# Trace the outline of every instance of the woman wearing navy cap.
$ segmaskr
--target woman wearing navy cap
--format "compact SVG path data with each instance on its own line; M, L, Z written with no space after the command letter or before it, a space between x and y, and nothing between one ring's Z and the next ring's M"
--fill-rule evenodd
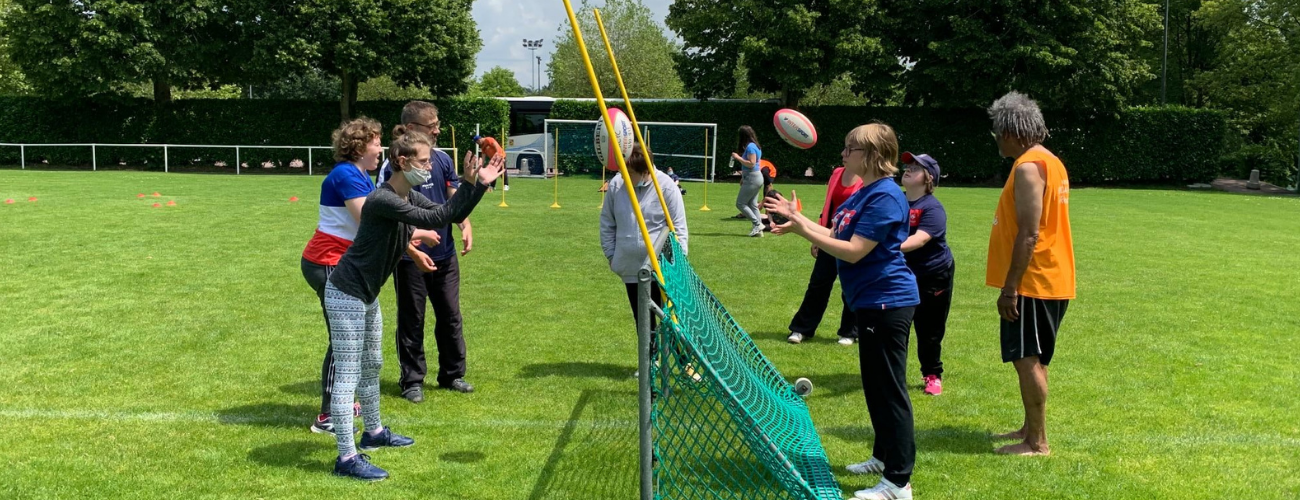
M936 396L942 393L942 375L941 346L951 305L955 266L952 254L946 242L946 212L942 204L932 195L940 177L940 165L929 155L904 152L901 157L905 167L902 181L909 204L909 236L900 249L905 253L908 266L916 277L920 299L913 320L918 342L917 353L926 395Z

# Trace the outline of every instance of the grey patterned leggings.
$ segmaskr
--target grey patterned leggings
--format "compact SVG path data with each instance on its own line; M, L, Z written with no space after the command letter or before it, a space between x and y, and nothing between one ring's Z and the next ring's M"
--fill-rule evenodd
M330 408L331 417L340 458L356 454L353 431L353 395L360 402L365 429L372 430L382 429L379 405L379 373L382 366L382 316L377 299L369 304L337 289L332 283L327 283L324 297L335 361L335 377Z

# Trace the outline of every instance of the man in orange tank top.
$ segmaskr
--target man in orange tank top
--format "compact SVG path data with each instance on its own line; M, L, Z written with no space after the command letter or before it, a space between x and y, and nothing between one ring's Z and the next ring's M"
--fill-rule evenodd
M1025 413L1024 423L1020 429L996 437L1020 441L997 449L997 453L1028 456L1050 454L1045 428L1045 406L1048 392L1047 369L1055 350L1057 334L1070 299L1075 298L1075 267L1069 220L1069 184L1067 171L1061 161L1042 144L1049 134L1037 103L1024 95L1014 91L997 100L988 110L993 123L992 132L1002 157L1015 158L1013 170L1004 185L994 218L989 244L986 284L1001 290L997 305L1001 319L1002 361L1013 363L1017 372Z

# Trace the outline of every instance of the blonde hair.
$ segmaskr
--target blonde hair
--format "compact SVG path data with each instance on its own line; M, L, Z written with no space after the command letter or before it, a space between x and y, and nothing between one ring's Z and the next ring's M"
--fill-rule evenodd
M848 133L845 142L852 146L863 148L864 160L866 164L866 172L882 178L895 176L898 171L897 163L899 155L899 147L896 134L890 126L883 123L876 122L859 126Z
M361 117L343 123L331 134L333 155L336 162L350 161L354 162L360 159L365 153L368 145L372 140L381 135L381 126L379 122L369 118Z
M398 168L394 170L404 170L397 160L399 157L414 158L417 152L416 145L423 145L432 150L433 146L432 140L425 134L414 130L410 130L404 125L397 125L393 130L392 134L395 139L391 142L389 156L392 165Z

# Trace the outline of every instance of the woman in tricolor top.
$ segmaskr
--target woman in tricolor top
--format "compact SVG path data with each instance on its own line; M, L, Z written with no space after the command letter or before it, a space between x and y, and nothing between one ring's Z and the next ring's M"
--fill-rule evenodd
M815 261L804 297L797 312L790 322L788 342L792 344L799 344L806 340L813 338L826 310L837 276L837 259L832 254L821 252L815 244L810 249ZM862 187L862 180L852 171L842 166L834 169L828 182L825 203L818 221L819 226L830 228L832 217L841 205ZM857 338L855 319L846 295L842 293L841 297L843 304L838 330L839 344L852 347Z
M778 194L764 200L769 213L790 219L787 223L775 226L774 234L794 233L800 235L836 258L839 277L855 316L859 338L860 373L871 422L876 435L871 459L848 466L849 472L881 474L882 480L873 488L857 491L854 497L867 500L896 500L913 498L910 480L915 459L913 413L906 385L906 365L911 322L919 299L915 277L907 266L901 247L908 236L908 202L899 186L893 182L899 150L896 134L887 124L873 123L855 128L846 137L842 157L844 168L862 179L863 186L838 208L828 229L800 214L795 205Z
M345 123L332 133L332 145L336 164L321 184L318 226L302 253L301 268L304 277L316 294L324 311L324 295L326 282L344 253L355 239L366 197L375 189L367 173L377 168L382 147L380 143L381 126L377 121L366 118L358 118ZM330 415L331 397L335 376L335 362L332 343L326 350L321 371L321 409L310 428L317 433L334 433L334 427ZM427 256L412 247L409 253L415 261L432 265ZM330 327L330 317L325 313L326 328ZM359 416L359 405L354 405L354 414Z
M334 390L330 409L339 455L333 471L335 475L373 481L388 478L388 472L369 463L368 457L357 453L353 438L353 397L359 399L365 430L358 444L362 450L410 446L415 442L382 425L379 407L379 371L382 365L382 318L377 298L381 288L393 274L402 254L409 247L416 228L431 230L464 220L481 199L487 188L503 171L504 157L496 155L486 167L479 168L480 160L467 153L462 188L443 205L433 203L411 187L426 183L430 175L432 141L422 133L406 131L404 124L394 129L390 158L395 167L394 175L367 195L355 240L339 260L325 287L325 305L336 362Z

